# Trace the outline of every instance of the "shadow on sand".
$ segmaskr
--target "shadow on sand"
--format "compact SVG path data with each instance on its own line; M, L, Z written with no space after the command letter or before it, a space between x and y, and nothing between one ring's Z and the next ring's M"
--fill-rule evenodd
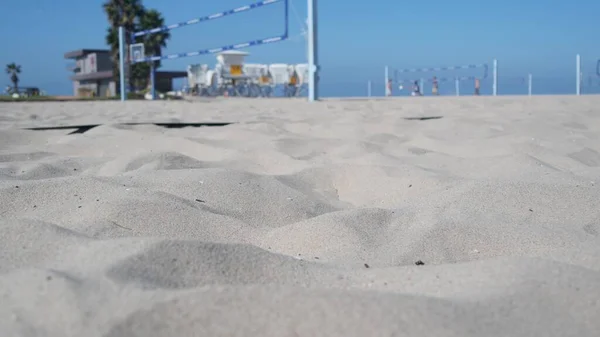
M174 128L197 127L221 127L229 125L234 123L208 123L203 123L119 123L119 125L154 125L166 128ZM87 125L75 125L63 126L41 127L25 128L25 130L41 131L56 130L74 130L67 135L78 134L82 134L103 124L89 124Z
M422 121L431 120L440 119L444 117L442 116L430 116L426 117L406 117L403 119L408 120L415 120Z

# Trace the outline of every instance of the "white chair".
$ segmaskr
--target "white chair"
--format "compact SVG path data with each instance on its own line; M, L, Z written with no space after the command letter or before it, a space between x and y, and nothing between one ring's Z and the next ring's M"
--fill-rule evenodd
M252 82L258 82L258 80L262 75L262 65L260 64L244 64L243 67L243 74L249 77Z
M272 79L269 70L269 66L264 64L244 64L244 75L248 77L248 95L252 97L261 97L270 96L272 91L271 88Z
M286 64L273 64L269 65L269 71L271 75L272 79L272 84L275 85L287 85L290 81L290 77L289 66Z
M296 74L298 75L299 79L299 84L304 84L308 83L308 77L309 73L308 72L309 68L308 64L296 64L295 67Z
M193 95L194 94L204 96L212 96L218 93L219 89L219 76L217 71L209 69L208 65L204 64L199 65L192 65L188 66L188 83Z
M188 79L188 85L192 88L196 86L206 86L206 74L209 70L208 65L204 64L199 64L195 65L189 65L187 69Z
M297 85L298 89L296 93L296 96L298 96L305 92L307 88L309 73L309 68L308 64L296 64L295 67L295 73L297 74L298 78L298 83Z

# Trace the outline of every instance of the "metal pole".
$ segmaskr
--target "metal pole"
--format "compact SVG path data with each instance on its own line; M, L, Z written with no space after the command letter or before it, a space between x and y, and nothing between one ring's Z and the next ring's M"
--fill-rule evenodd
M528 77L528 95L531 96L532 94L532 74L529 74Z
M455 86L456 96L460 96L460 88L459 83L460 83L458 78L456 79L455 80Z
M420 82L420 87L421 95L424 95L424 81L421 77Z
M385 91L385 96L391 96L391 92L389 86L388 88L389 76L389 71L388 66L385 66L385 77L384 81Z
M156 99L156 95L155 86L156 88L155 81L155 68L154 63L152 60L150 63L150 72L151 90L151 99L154 100Z
M497 96L498 82L498 64L497 59L494 59L493 62L493 96Z
M577 54L576 57L576 95L581 95L581 59L579 54Z
M371 97L371 82L369 79L368 84L368 89L367 87L368 91L368 97Z
M308 24L308 52L309 74L309 81L308 86L309 92L308 99L310 103L319 99L318 84L319 79L318 70L318 51L317 44L318 46L317 35L317 0L307 0Z
M120 26L118 30L119 44L119 61L120 83L120 91L121 101L126 101L125 73L125 52L126 48L125 43L125 34L124 27Z

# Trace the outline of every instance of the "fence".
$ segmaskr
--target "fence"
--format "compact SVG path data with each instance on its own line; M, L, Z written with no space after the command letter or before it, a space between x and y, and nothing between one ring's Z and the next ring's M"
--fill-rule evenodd
M331 81L324 75L320 84L323 97L368 97L371 91L371 97L385 97L385 80L365 80L343 81L339 80ZM575 79L564 77L533 77L531 95L575 95ZM527 76L523 77L498 77L498 96L511 95L524 96L529 95ZM600 78L594 75L583 78L581 86L581 95L600 94ZM455 82L439 82L439 96L456 96ZM459 96L474 96L474 81L461 81L459 85ZM480 94L484 96L493 96L493 85L491 79L481 81ZM411 85L405 85L402 90L395 86L391 97L411 96ZM424 83L421 89L424 96L432 96L432 88L431 83Z
M497 95L576 95L578 86L580 95L600 94L600 60L596 57L590 56L586 57L580 56L578 65L575 56L570 60L565 60L563 67L558 68L553 72L537 72L516 71L510 66L503 67L503 63L499 60L496 81ZM334 97L385 97L387 84L384 67L347 67L323 66L320 86L323 96ZM428 77L418 74L407 78L416 79L424 96L433 96L431 78L436 75L440 78L447 77L447 81L439 81L439 88L438 92L440 96L456 96L456 82L451 80L453 74L463 79L459 81L458 90L460 96L472 96L475 92L474 80L479 74L480 80L480 95L493 95L494 91L493 66L490 66L487 79L479 68L476 72L473 67L469 69L458 70L451 74L444 74L440 71L429 73ZM391 96L411 96L412 83L399 77L398 81L393 83ZM394 69L390 67L388 71L388 78L394 82Z
M527 95L550 94L600 94L600 58L584 58L577 54L573 60L572 76L554 76L550 74L535 74L527 72L516 76L508 69L504 69L501 62L492 59L489 67L486 63L466 65L400 69L385 67L382 73L383 79L369 79L362 83L363 90L358 89L359 83L346 84L352 93L343 96L355 96L362 90L361 96L409 96L413 90L413 83L416 82L421 93L426 96L433 95L433 79L436 78L439 86L438 95L475 95L475 81L480 80L480 95ZM331 90L322 89L326 92Z

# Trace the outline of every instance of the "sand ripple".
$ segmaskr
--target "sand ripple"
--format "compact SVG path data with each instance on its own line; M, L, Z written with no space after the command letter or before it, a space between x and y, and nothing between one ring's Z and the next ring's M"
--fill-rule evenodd
M600 98L591 97L465 98L325 101L316 105L286 100L231 100L208 102L117 102L113 103L0 104L0 235L0 328L5 336L565 336L598 336L600 332L600 191ZM225 127L165 128L152 124L126 125L122 122L235 122ZM24 127L83 124L102 124L80 135L67 130L31 131Z

